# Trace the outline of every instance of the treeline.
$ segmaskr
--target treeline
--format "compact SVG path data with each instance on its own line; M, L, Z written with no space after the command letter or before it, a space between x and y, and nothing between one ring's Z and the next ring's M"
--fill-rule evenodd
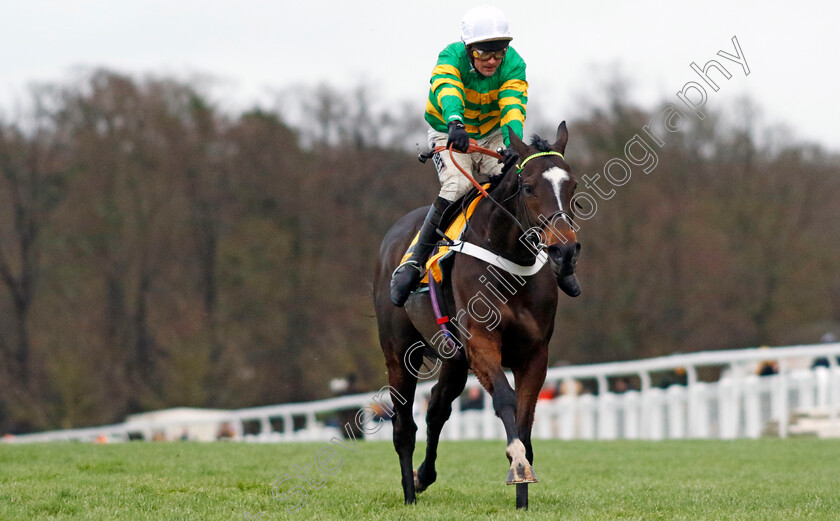
M815 146L795 143L784 130L761 127L759 111L749 100L742 100L728 112L714 112L702 120L686 117L681 132L658 132L665 144L658 149L642 127L670 112L667 105L648 114L613 98L608 109L574 125L580 137L572 161L580 173L601 172L612 157L625 158L625 144L638 133L657 151L659 163L648 175L634 165L632 180L620 187L613 187L617 192L584 227L581 235L584 248L579 264L585 294L578 302L564 301L558 318L557 329L571 348L568 358L575 362L606 361L702 350L818 342L823 334L840 326L840 176L840 160Z
M411 209L430 203L439 188L432 166L416 162L416 144L426 141L420 112L376 110L365 88L345 92L319 86L303 104L303 123L292 129L278 112L263 109L228 115L191 85L167 79L138 79L100 70L77 83L32 89L31 111L0 123L0 432L119 422L127 413L172 406L240 407L328 396L327 380L354 372L363 389L381 385L386 379L371 306L370 283L379 241L392 222ZM840 275L837 251L840 210L838 160L817 148L769 136L746 112L740 120L725 122L719 114L688 123L657 150L659 163L651 174L637 173L581 225L580 299L562 298L552 350L552 361L587 362L626 359L684 351L814 341L840 319ZM618 96L578 121L570 121L569 160L578 176L599 172L653 116Z

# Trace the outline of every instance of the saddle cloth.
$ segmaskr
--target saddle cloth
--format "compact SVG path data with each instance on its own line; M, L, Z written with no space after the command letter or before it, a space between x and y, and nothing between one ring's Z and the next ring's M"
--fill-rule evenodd
M457 201L452 204L452 207L461 207L468 202L466 209L457 213L454 219L447 227L445 231L446 237L453 241L460 239L466 227L468 221L473 214L478 203L484 196L476 190L472 190L466 197L467 201ZM421 280L421 284L428 284L429 280L430 273L439 284L443 280L443 271L438 262L451 253L450 248L444 244L439 244L437 248L430 256L426 263L426 272ZM406 253L400 262L402 263L408 260L418 239L419 231L415 235ZM481 186L486 190L492 185L490 183ZM470 196L474 196L472 200L468 200Z

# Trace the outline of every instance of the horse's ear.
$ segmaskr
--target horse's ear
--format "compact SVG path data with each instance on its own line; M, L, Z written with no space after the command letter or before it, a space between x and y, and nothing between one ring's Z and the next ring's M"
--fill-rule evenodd
M511 146L521 158L526 158L529 154L528 147L510 128L508 134Z
M568 139L568 133L565 121L563 121L559 126L557 132L556 141L551 149L564 155L566 146Z

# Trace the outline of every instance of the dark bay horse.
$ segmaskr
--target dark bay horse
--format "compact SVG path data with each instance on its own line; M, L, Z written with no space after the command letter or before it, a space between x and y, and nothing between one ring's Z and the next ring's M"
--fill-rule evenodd
M491 396L495 413L503 422L507 438L506 454L510 464L506 483L516 485L516 507L528 508L527 484L538 482L534 472L531 433L536 401L546 375L549 341L552 335L558 298L557 286L572 297L581 293L574 272L580 248L572 222L571 203L576 183L563 156L568 137L565 121L559 125L554 145L535 136L530 146L511 133L511 144L520 157L521 168L512 168L489 194L498 204L484 198L478 203L464 241L481 247L506 260L536 272L519 275L508 274L478 257L455 253L445 293L452 318L449 329L457 334L464 351L444 353L435 363L440 376L431 393L427 411L427 447L424 461L415 472L412 463L417 428L411 410L425 350L416 346L427 346L441 353L435 336L440 330L432 311L429 293L413 293L403 309L391 304L388 281L425 217L428 208L415 210L398 221L383 238L374 279L374 296L381 346L384 354L395 408L393 440L400 463L405 503L409 504L436 479L435 463L440 432L451 413L453 401L462 393L470 368ZM534 264L537 250L548 256L547 267ZM511 388L503 369L512 369L516 391Z

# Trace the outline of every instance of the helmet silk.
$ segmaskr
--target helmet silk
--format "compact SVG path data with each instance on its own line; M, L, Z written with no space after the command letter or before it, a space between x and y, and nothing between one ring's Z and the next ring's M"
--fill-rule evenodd
M461 39L467 46L475 43L498 40L512 40L508 22L502 11L497 8L487 5L483 5L470 10L466 13L461 23Z

